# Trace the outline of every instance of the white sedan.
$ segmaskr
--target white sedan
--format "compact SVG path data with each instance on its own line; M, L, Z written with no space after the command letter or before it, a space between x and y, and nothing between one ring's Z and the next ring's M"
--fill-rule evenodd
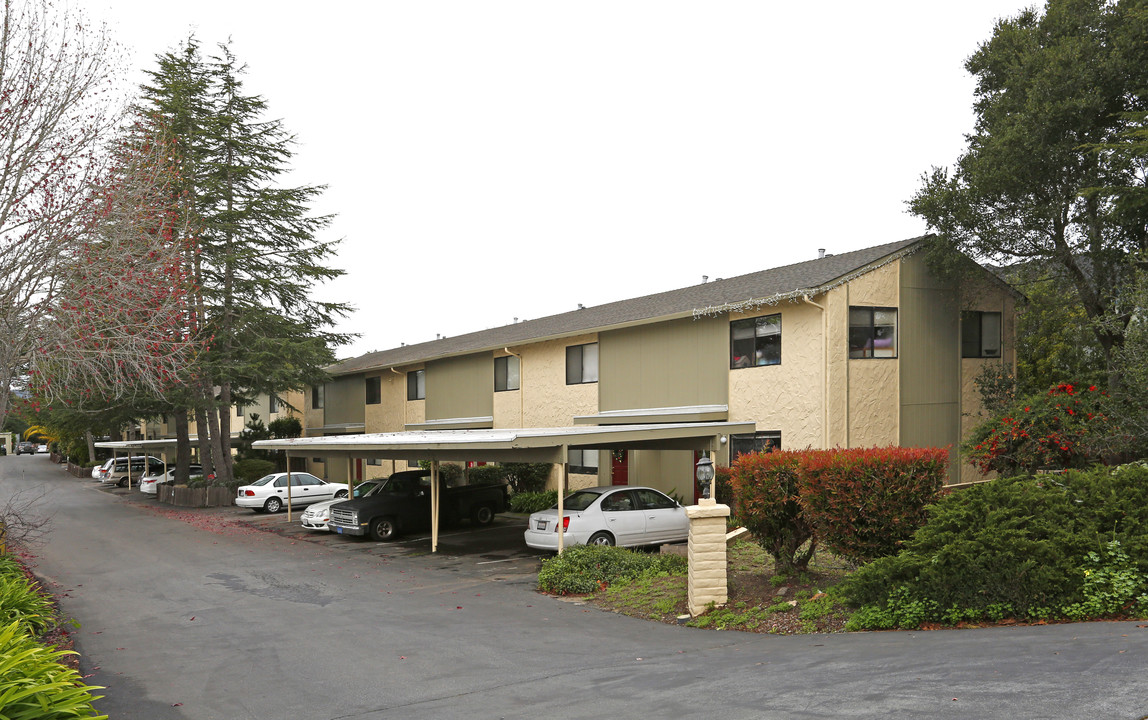
M157 494L158 489L156 484L174 481L175 473L175 465L169 465L166 473L160 472L151 473L139 479L138 484L138 488L141 492L149 494ZM189 466L189 477L193 477L202 475L202 466L193 464Z
M249 485L239 487L234 501L237 506L253 509L257 512L277 513L288 504L288 472L269 474ZM340 483L330 483L308 473L302 472L291 472L290 477L290 501L293 507L309 505L313 503L340 498L346 498L348 493L348 485Z
M301 522L303 529L314 530L329 530L330 510L333 505L345 501L345 496L331 500L312 504L303 512ZM355 498L364 496L385 480L379 479L377 480L367 480L355 485L353 492Z
M526 543L531 548L554 551L558 549L559 528L561 525L564 546L580 544L630 546L638 546L682 542L688 540L689 524L685 509L674 500L657 490L648 487L606 486L579 490L564 499L564 516L559 519L557 507L531 514L524 534Z

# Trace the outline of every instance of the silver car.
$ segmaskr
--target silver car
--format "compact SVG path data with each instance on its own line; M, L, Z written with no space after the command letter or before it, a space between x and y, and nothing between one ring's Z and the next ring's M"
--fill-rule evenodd
M531 548L554 551L558 549L559 526L563 535L563 544L567 546L576 544L613 545L627 547L682 542L688 540L689 522L684 507L660 491L648 487L604 486L576 491L564 499L564 516L559 519L557 507L531 514L524 536L527 545Z

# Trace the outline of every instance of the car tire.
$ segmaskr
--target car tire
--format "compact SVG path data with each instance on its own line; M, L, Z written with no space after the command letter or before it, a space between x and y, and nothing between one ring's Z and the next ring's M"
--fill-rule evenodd
M116 485L121 488L126 487L127 487L128 482L126 477L124 478L119 479Z
M590 536L587 542L588 545L609 546L615 545L615 539L609 532L599 531Z
M493 523L495 514L493 509L488 505L478 505L471 509L471 520L474 525L481 526L485 526Z
M348 492L344 490L340 490L335 493L334 498L337 499L346 499L348 496Z
M271 497L264 503L263 509L267 512L272 514L277 513L282 509L283 505L282 501L277 497Z
M388 542L396 538L398 534L398 528L395 519L390 516L383 516L372 520L370 524L370 533L372 538L378 541Z

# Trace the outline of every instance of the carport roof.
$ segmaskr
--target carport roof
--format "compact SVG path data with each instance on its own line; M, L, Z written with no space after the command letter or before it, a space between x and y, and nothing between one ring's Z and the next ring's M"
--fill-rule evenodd
M252 447L265 450L280 450L304 456L334 456L391 459L449 461L542 462L564 463L567 448L601 449L714 450L714 438L736 433L753 433L756 427L754 422L699 422L690 423L557 427L419 431L314 437L256 441Z

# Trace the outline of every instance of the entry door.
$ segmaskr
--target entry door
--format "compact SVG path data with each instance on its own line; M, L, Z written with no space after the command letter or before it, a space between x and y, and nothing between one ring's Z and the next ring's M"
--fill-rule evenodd
M628 450L611 450L611 479L612 485L619 486L623 486L628 485Z
M363 462L362 458L355 458L354 462L355 466L354 471L354 482L357 483L362 481L363 477Z

